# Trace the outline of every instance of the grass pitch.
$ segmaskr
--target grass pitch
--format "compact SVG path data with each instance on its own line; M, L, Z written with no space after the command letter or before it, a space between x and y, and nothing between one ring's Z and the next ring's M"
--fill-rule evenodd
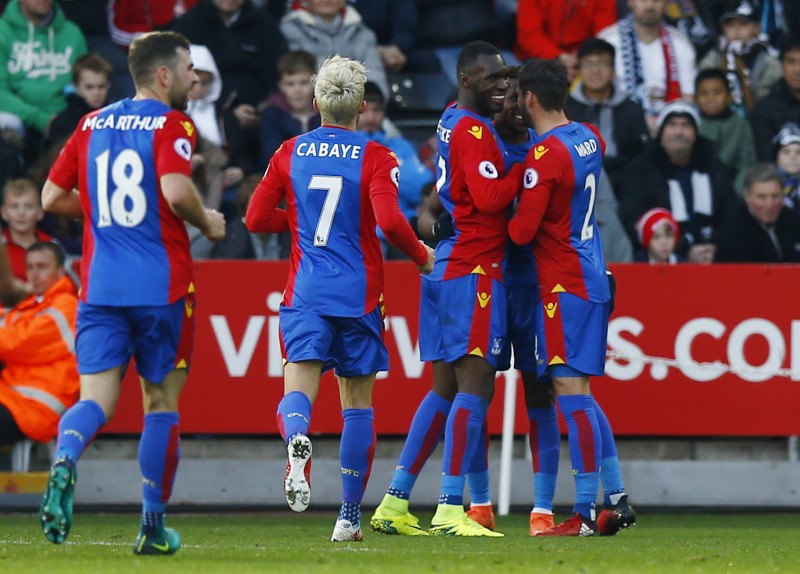
M476 572L491 574L555 572L592 573L731 573L800 572L800 538L796 516L789 514L666 515L640 514L638 525L611 538L557 539L530 538L525 514L499 518L497 529L507 536L502 539L482 539L384 536L365 530L365 540L360 543L330 543L329 539L336 513L282 513L197 515L170 515L167 523L180 531L185 546L172 557L136 557L131 551L139 516L128 514L89 514L78 511L68 543L58 546L46 542L34 514L0 514L0 573L90 574L95 572L105 574L135 572L180 574L269 572L316 573ZM423 524L430 518L424 513Z

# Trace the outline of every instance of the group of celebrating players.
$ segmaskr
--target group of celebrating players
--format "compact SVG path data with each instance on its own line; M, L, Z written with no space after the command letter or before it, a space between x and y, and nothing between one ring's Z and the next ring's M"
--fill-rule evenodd
M535 536L611 535L636 522L626 496L610 424L589 391L589 376L603 374L612 294L593 210L605 143L593 127L568 121L562 109L569 89L565 68L555 60L532 61L519 70L507 68L497 48L483 41L465 45L457 62L458 99L445 110L439 123L436 191L419 220L420 231L440 238L435 251L418 240L396 203L400 168L392 151L354 131L364 106L365 69L361 63L337 56L325 60L314 81L314 105L322 117L322 127L285 142L272 158L247 211L245 223L252 232L290 232L292 239L289 276L280 310L280 334L285 362L284 396L278 407L277 426L288 447L285 494L291 509L303 512L310 504L312 444L307 434L322 372L333 367L338 380L343 420L340 455L343 498L331 541L361 541L361 504L376 448L372 396L376 373L389 368L385 344L382 257L375 226L416 264L422 276L420 315L420 358L433 364L433 387L418 407L389 489L370 521L372 529L383 534L499 537L489 496L486 412L493 395L496 372L510 368L512 346L515 368L522 371L531 432L535 494L529 533ZM178 401L192 357L194 293L185 220L215 241L225 236L222 215L203 208L189 177L196 133L184 110L189 89L197 81L185 38L172 32L155 32L134 40L128 58L138 94L86 116L56 161L42 195L46 210L84 219L88 265L83 267L76 350L81 378L81 399L61 419L56 453L39 517L49 541L63 543L70 531L78 459L96 433L114 413L123 369L133 355L142 383L146 416L138 454L143 481L143 519L132 550L137 554L168 555L180 549L181 537L163 522L180 456ZM409 511L409 497L422 466L443 437L444 447L441 495L429 531ZM556 403L567 421L570 458L577 489L572 517L555 526L552 508L560 446ZM595 499L602 480L605 507L596 514ZM464 484L469 483L471 509L464 511Z

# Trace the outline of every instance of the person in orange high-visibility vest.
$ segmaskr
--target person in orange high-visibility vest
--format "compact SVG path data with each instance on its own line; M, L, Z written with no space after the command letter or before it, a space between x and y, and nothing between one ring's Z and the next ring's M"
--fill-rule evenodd
M39 442L47 442L55 437L60 416L78 399L80 386L75 353L75 332L78 301L74 286L65 271L65 255L60 246L51 242L36 242L27 249L26 260L27 272L32 294L12 308L4 310L0 316L0 392L0 443L12 443L27 437Z

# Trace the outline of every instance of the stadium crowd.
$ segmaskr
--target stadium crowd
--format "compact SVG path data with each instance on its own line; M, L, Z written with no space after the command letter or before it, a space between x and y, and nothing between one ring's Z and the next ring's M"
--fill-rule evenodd
M533 58L556 58L567 67L572 86L566 109L570 119L597 125L608 144L599 188L597 213L608 261L695 262L731 261L800 262L795 238L800 220L800 8L784 0L596 0L580 2L482 0L407 2L343 0L175 0L160 2L125 0L0 0L0 181L3 191L3 232L10 254L44 238L58 240L72 259L82 256L81 226L71 219L38 213L24 221L12 213L14 190L26 186L40 190L52 163L84 113L135 93L127 66L127 50L131 40L145 31L171 29L183 33L192 43L192 57L200 80L191 93L189 110L200 136L192 163L194 180L207 207L221 210L229 222L239 222L259 178L282 141L318 127L320 119L312 107L312 77L324 58L337 53L366 63L369 105L357 128L401 155L401 208L413 227L435 172L430 150L436 118L455 93L454 57L467 41L486 40L503 49L509 64ZM251 233L240 224L230 224L224 242L214 245L192 232L192 254L198 258L286 259L288 239ZM745 178L756 163L772 164L779 175L782 200L769 209L758 209L766 200L749 192ZM654 209L665 209L677 224L666 255L653 259L648 239L664 227L666 219L645 217ZM409 114L409 101L427 118L430 131L405 135L397 128ZM386 259L405 257L382 239ZM727 232L722 254L716 248L725 229L741 230L741 234ZM25 279L21 256L18 276Z

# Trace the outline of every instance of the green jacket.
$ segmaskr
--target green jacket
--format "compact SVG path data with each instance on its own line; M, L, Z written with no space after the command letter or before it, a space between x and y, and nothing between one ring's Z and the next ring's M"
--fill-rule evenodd
M67 20L57 4L53 5L54 14L51 22L43 27L37 28L23 16L18 0L11 0L0 20L0 111L11 113L19 117L26 126L45 132L51 119L67 106L63 88L71 83L72 64L87 51L86 41L80 29L73 23Z
M700 135L713 141L716 149L718 159L732 170L734 177L734 188L739 195L743 196L744 182L744 177L747 171L756 161L754 138L748 121L729 108L721 117L712 118L702 114L701 124L699 130Z

